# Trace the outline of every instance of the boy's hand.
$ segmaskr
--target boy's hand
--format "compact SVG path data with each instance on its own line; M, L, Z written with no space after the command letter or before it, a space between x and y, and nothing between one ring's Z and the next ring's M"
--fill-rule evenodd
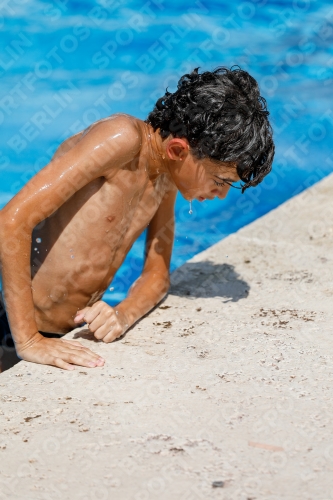
M74 319L76 323L86 322L90 331L94 334L95 338L104 342L109 343L122 335L127 330L128 326L125 315L119 310L113 308L104 302L102 301L98 301L91 307L87 307L79 311Z
M74 365L89 367L100 367L104 365L104 359L83 346L77 341L48 338L43 337L38 331L35 336L25 345L16 344L16 349L18 356L24 360L37 363L54 366L68 370L74 370Z

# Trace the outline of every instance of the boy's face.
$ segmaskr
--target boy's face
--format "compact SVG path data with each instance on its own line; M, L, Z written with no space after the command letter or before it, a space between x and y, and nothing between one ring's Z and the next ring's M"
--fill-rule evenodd
M228 162L217 163L207 159L197 159L189 152L179 165L175 166L171 169L171 173L174 183L185 199L190 200L196 199L203 202L206 199L213 199L216 197L222 199L226 197L230 188L230 184L240 180L237 173L236 167L236 163Z

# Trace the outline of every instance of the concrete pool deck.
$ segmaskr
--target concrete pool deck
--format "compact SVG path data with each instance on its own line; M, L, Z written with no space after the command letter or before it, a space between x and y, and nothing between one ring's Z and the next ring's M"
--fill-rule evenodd
M77 499L190 500L195 499L332 500L333 441L332 402L333 374L333 285L333 175L193 258L173 274L170 293L164 302L115 343L107 345L95 342L93 348L107 359L103 369L78 368L73 372L22 362L0 375L0 498L34 500ZM77 338L92 348L92 337L82 329L69 333L66 338Z

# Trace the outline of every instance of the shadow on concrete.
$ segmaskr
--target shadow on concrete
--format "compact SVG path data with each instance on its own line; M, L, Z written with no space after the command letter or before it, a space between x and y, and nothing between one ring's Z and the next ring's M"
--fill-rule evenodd
M210 261L197 262L187 262L173 273L171 279L171 285L168 294L183 297L220 297L224 299L223 302L236 302L247 297L251 286L239 276L233 265L227 264L217 264ZM88 329L84 329L75 333L73 339L84 339L100 343ZM122 339L135 325L132 325L124 335L115 340L116 342ZM160 307L163 301L156 305L154 309Z
M88 330L90 329L84 329L77 332L73 335L73 339L83 339L95 342L96 343L101 343L102 341L103 340L96 339L93 333ZM112 343L116 342L122 339L127 333L134 325L131 326L122 336L114 340Z
M73 335L73 339L83 339L95 342L97 343L100 342L99 340L95 338L93 333L88 330L90 329L84 329L77 332Z
M236 302L247 297L250 289L250 285L240 277L240 276L235 270L234 266L229 264L217 264L209 261L199 262L187 262L172 274L169 294L184 297L221 297L225 299L223 302Z

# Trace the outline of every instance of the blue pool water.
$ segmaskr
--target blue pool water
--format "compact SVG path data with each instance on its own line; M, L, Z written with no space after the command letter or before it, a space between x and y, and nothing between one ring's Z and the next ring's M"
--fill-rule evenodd
M191 2L155 0L144 2L118 0L90 1L53 0L47 3L40 1L13 0L0 8L1 47L0 54L0 118L1 132L0 155L0 208L49 160L60 141L97 120L116 112L125 112L144 119L167 86L172 91L181 75L198 66L204 71L221 65L230 66L237 64L257 78L270 109L277 150L273 171L261 185L242 194L232 189L226 199L193 204L193 215L189 215L189 204L179 195L176 207L177 229L171 268L175 269L192 256L262 215L333 171L332 137L333 119L332 87L333 77L333 7L330 1L310 0L280 1L255 0L242 2L204 1ZM111 305L122 299L129 286L141 272L144 238L143 234L132 249L112 284L113 290L105 293L105 298Z

